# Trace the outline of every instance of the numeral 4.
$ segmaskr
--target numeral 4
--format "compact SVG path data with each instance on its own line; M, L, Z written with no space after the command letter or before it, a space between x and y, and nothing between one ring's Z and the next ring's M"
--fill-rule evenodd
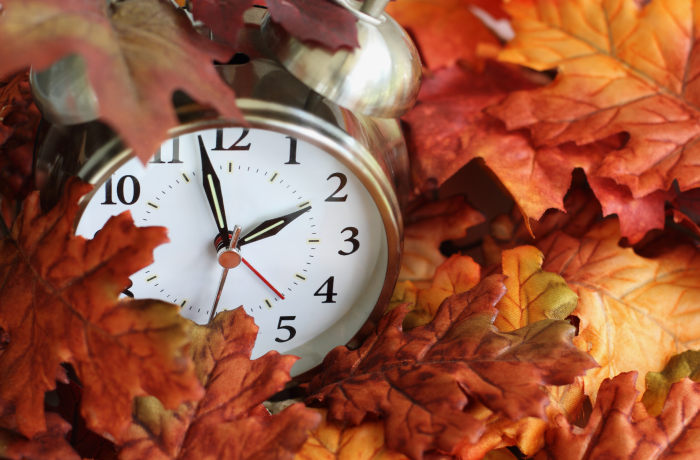
M333 299L333 297L339 295L333 291L334 287L334 276L330 276L326 281L315 293L314 296L326 297L322 303L337 303ZM325 288L326 288L324 293L320 292Z

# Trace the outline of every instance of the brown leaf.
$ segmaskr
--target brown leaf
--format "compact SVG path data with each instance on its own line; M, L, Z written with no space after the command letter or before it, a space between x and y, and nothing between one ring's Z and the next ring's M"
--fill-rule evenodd
M71 429L69 423L65 421L57 414L46 414L46 423L47 431L39 434L30 440L21 435L10 430L0 429L0 458L12 460L79 460L80 456L73 450L65 438L66 433Z
M487 278L468 292L451 296L443 302L433 322L404 333L401 327L407 309L399 306L381 320L377 328L359 349L351 351L344 347L336 347L324 360L321 373L309 383L310 401L320 401L328 405L330 420L345 420L357 426L368 414L381 415L384 420L388 448L404 453L414 459L421 459L424 452L436 448L450 454L465 437L475 442L485 427L482 423L463 411L467 403L473 398L501 416L516 420L526 416L545 417L544 408L547 397L540 389L540 385L570 383L574 378L595 365L590 357L576 349L571 343L574 328L562 321L544 320L510 333L499 333L492 324L497 312L494 306L506 292L501 275Z
M360 46L358 42L358 33L356 25L357 18L344 8L330 0L265 0L272 20L278 23L291 35L303 42L309 42L321 45L333 51L343 47L352 49Z
M197 34L186 16L167 0L130 0L107 3L101 0L4 0L0 21L0 41L5 45L0 50L0 74L29 67L42 70L66 55L79 54L84 58L88 77L99 102L101 118L118 132L144 163L167 136L167 130L179 124L172 106L172 95L180 89L202 104L212 106L224 117L241 119L232 90L220 79L211 60L228 61L230 52Z
M650 372L646 374L645 382L646 390L643 395L642 401L650 415L657 416L661 413L672 386L686 378L696 382L700 381L700 351L690 350L671 357L662 372Z
M586 391L594 402L600 382L620 373L635 370L643 374L661 369L674 354L700 346L700 311L698 304L700 293L700 252L692 246L677 245L655 258L647 258L637 255L632 249L619 247L620 232L616 219L608 219L595 225L581 238L575 238L560 232L554 234L537 244L546 257L542 269L560 274L579 297L578 305L573 314L580 319L580 337L589 343L590 354L602 367L586 372ZM645 385L640 381L638 390L642 391Z
M294 404L267 422L261 417L251 414L263 401L282 389L290 379L289 371L297 358L290 355L283 356L273 351L255 360L249 360L257 334L258 328L242 308L219 313L208 326L194 326L192 353L198 376L207 392L199 403L187 403L174 410L166 410L158 400L152 397L137 399L133 419L126 441L120 452L120 459L229 459L291 459L307 439L307 431L316 428L322 417L300 404Z
M427 203L410 212L405 218L404 241L404 250L399 281L424 281L433 278L437 267L448 259L441 254L439 247L442 242L464 237L467 233L467 229L484 222L485 218L480 212L472 208L466 201L465 197L456 196L445 200Z
M202 392L191 362L187 357L189 322L180 316L177 305L152 300L118 301L118 295L126 288L129 275L152 263L152 250L167 240L164 229L159 227L141 228L135 226L128 212L111 218L93 240L73 236L73 226L79 207L78 202L93 186L71 179L60 203L46 215L41 215L38 191L29 196L10 236L0 240L0 325L11 338L0 358L0 404L0 425L29 437L46 430L44 414L44 393L55 388L55 378L62 362L71 363L85 388L82 412L89 428L100 434L106 433L118 439L129 425L132 401L135 396L150 394L160 398L167 406L175 407L184 401L200 398Z
M545 448L536 455L535 460L556 459L578 460L591 459L638 459L642 460L695 458L700 450L700 437L696 435L700 427L700 385L688 380L674 384L662 413L657 418L649 415L641 403L635 403L638 393L635 388L636 372L620 374L612 380L606 379L601 385L598 399L586 427L582 429L572 426L562 417L558 418L559 427L547 431Z

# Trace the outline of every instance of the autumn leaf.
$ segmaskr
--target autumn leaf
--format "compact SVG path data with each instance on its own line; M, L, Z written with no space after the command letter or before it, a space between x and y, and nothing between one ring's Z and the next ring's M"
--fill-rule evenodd
M594 402L600 382L620 373L635 370L643 374L661 369L672 355L700 346L700 312L697 307L700 293L700 253L692 246L677 244L655 258L646 258L636 254L631 248L621 248L618 243L620 238L619 225L615 219L608 219L594 225L581 239L559 232L555 233L537 244L545 256L543 269L561 275L580 298L573 315L580 319L580 337L589 344L591 355L602 367L587 371L585 378L586 391ZM644 383L639 381L638 390L643 391Z
M485 11L496 19L503 19L507 17L502 10L499 2L487 0L443 0L436 2L421 0L401 0L387 4L386 11L409 32L420 50L423 63L432 71L453 66L457 61L461 60L475 67L479 67L478 45L494 48L498 50L501 46L497 36L485 26L471 9L475 6Z
M600 166L590 173L595 177L608 178L619 184L628 186L634 199L646 197L657 191L667 191L675 179L683 191L700 185L697 168L699 124L698 99L700 93L697 80L698 68L696 36L699 30L692 0L653 0L641 9L634 0L594 1L560 0L513 0L504 8L512 17L516 36L500 54L499 59L540 70L557 69L557 77L551 85L539 89L515 92L490 112L505 121L509 129L529 128L537 146L553 146L572 141L580 145L625 132L631 137L622 148L606 155Z
M73 450L65 438L66 433L70 431L70 424L64 420L57 414L46 414L46 424L47 430L30 440L13 431L0 428L0 458L12 460L80 460L80 456Z
M464 438L476 441L484 429L484 424L463 411L467 403L473 398L501 416L516 420L526 416L545 417L546 395L539 389L540 385L569 383L595 364L588 355L577 350L571 343L574 328L563 321L544 320L510 333L499 333L492 324L498 311L493 307L506 292L500 274L485 279L468 292L454 295L444 301L432 322L405 333L400 328L407 310L404 306L396 308L381 320L377 328L359 349L352 351L339 346L325 357L320 374L309 383L309 402L319 401L329 406L329 419L358 425L369 414L381 416L385 427L387 448L399 451L414 459L421 459L424 452L436 448L450 454Z
M530 246L523 246L503 252L502 268L503 274L507 276L505 283L508 292L495 306L500 311L493 324L502 332L510 332L545 319L566 319L576 307L577 297L560 276L542 270L543 255L537 248ZM569 421L573 421L579 413L584 397L583 378L578 376L572 384L564 386L548 386L543 387L549 398L549 404L546 408L547 421L532 417L527 417L517 421L513 421L493 413L482 404L472 403L466 411L486 424L486 431L475 445L467 443L459 449L459 457L464 460L481 458L484 453L494 448L515 445L526 455L531 456L543 446L545 429L561 414ZM573 344L585 352L588 346L578 337L574 337Z
M339 423L326 420L327 409L310 409L322 416L322 422L318 427L310 432L309 438L293 459L298 460L338 460L342 459L363 460L409 460L405 455L388 449L385 443L384 428L383 423L379 421L367 421L358 426L351 426L347 423Z
M419 289L412 283L408 281L398 283L396 287L386 314L398 305L405 304L409 311L403 322L403 329L408 330L429 323L434 317L439 307L444 300L453 294L465 292L474 287L480 281L481 273L480 266L469 256L453 255L437 268L431 286L426 289Z
M637 372L630 372L619 375L612 380L606 379L601 385L598 399L585 428L572 427L563 417L558 418L559 427L546 432L546 447L535 456L535 460L558 459L576 460L591 459L649 459L693 458L700 447L700 439L697 435L700 423L700 385L686 379L673 385L662 413L657 417L650 416L641 403L636 402L638 393L635 387Z
M466 236L468 228L484 222L485 218L482 214L471 207L463 196L456 196L449 199L424 204L413 210L405 217L404 242L404 250L399 281L425 281L431 279L435 274L436 268L448 259L440 252L439 246L442 242L459 238Z
M0 18L0 40L4 45L0 51L0 74L30 67L43 70L61 58L73 54L80 54L85 61L87 75L98 99L101 118L118 132L144 162L152 156L170 129L179 123L172 105L172 94L177 90L183 91L202 104L215 108L223 117L241 119L232 90L221 80L212 63L213 58L224 63L229 60L231 53L208 39L197 34L185 14L168 1L154 0L130 0L107 3L101 0L74 0L57 2L50 0L5 0L3 4L3 14Z
M45 216L40 212L38 191L29 196L10 236L0 240L0 326L9 334L10 340L0 358L0 426L17 431L30 438L47 429L44 416L44 393L53 389L62 362L70 363L84 386L82 413L90 429L100 434L107 433L118 440L129 425L132 401L135 396L151 394L159 398L168 406L175 407L184 401L200 398L202 392L191 362L187 357L189 323L180 316L177 305L151 300L119 301L118 296L127 286L129 275L152 263L152 250L167 240L165 229L158 227L137 228L127 212L111 218L92 241L73 235L73 225L79 209L78 202L93 186L71 179L60 203Z
M662 372L647 372L645 381L646 389L643 395L642 402L650 415L657 416L661 413L673 384L681 381L686 378L696 382L700 381L700 351L693 350L689 350L671 357Z
M183 404L176 410L166 410L158 400L152 397L136 399L133 423L119 455L119 459L230 459L291 459L307 439L307 431L315 429L322 417L300 404L294 404L267 422L263 418L250 413L266 399L281 390L290 379L289 372L297 358L290 355L282 356L274 350L255 360L249 360L259 329L241 307L234 310L219 313L208 326L194 325L192 352L197 374L207 393L200 401Z

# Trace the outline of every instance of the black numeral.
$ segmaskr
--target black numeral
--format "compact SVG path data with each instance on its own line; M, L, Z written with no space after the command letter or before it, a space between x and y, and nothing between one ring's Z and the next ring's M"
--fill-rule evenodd
M117 197L122 204L131 205L137 202L140 196L140 184L136 177L129 175L125 175L117 182ZM105 186L105 201L100 204L107 205L112 205L117 204L113 201L112 192L112 179L111 177L107 179ZM126 201L124 193L124 184L127 179L131 179L133 187L133 193L130 201Z
M294 327L287 325L283 326L282 323L284 321L290 321L295 320L296 316L280 316L277 329L286 329L289 333L289 337L286 339L275 338L275 341L281 343L289 341L296 336L296 331Z
M290 141L290 148L289 161L284 164L287 164L292 165L296 165L301 164L296 160L297 146L297 139L289 136L287 137Z
M340 250L337 252L341 255L345 256L350 255L354 253L358 250L360 246L360 242L356 238L360 232L354 227L347 227L340 232L343 233L347 231L351 231L351 236L343 241L347 242L351 242L353 247L351 251L347 252Z
M179 158L179 137L173 139L173 157L172 161L166 163L173 164L183 163ZM159 148L155 155L153 159L150 163L155 164L164 164L167 162L162 161L161 154L161 148Z
M336 191L328 197L325 201L330 202L345 202L347 199L347 194L342 197L336 197L335 195L339 193L343 189L347 183L347 179L345 175L341 173L333 173L326 179L329 180L334 177L339 178L340 184Z
M322 303L337 303L333 299L334 296L337 296L337 293L333 292L334 282L334 276L329 277L325 283L315 292L314 296L326 297ZM321 292L325 285L326 289L324 293Z
M216 147L211 150L218 151L247 151L251 149L251 144L243 145L238 145L242 140L246 138L249 133L249 129L243 129L241 136L238 139L231 147L227 148L223 148L223 129L216 129Z

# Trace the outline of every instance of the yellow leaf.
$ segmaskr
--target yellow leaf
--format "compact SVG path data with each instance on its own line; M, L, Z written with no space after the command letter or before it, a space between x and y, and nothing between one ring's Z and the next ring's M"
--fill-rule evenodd
M700 382L700 351L689 350L670 358L664 370L660 372L650 372L646 374L646 391L643 396L642 402L646 407L649 414L653 416L658 416L662 411L672 385L679 382L685 378L689 378L696 382Z

